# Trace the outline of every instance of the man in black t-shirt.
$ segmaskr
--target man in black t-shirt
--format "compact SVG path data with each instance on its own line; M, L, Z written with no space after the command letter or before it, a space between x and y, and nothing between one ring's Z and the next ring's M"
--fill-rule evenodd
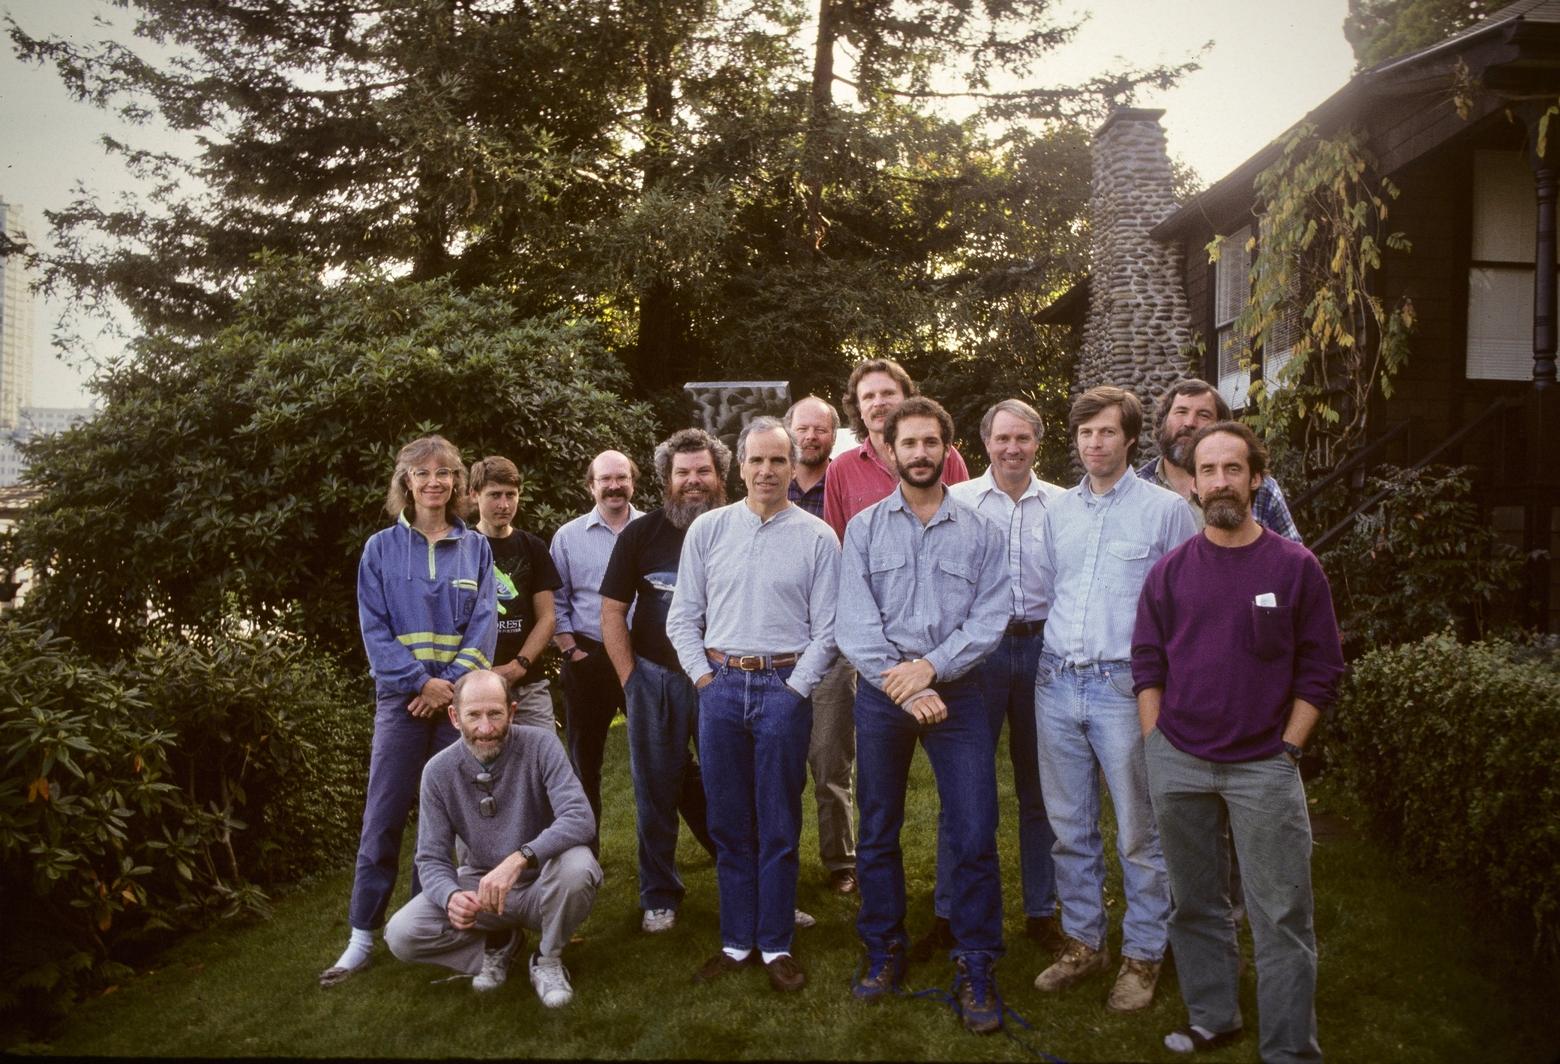
M697 730L698 697L665 633L665 622L675 585L685 531L696 516L725 503L724 481L730 466L731 452L720 440L698 428L678 431L656 448L655 467L665 493L665 505L626 526L618 536L601 585L603 643L622 684L627 707L631 775L635 792L642 930L653 933L672 929L685 890L675 867L678 809L701 844L713 855L714 849L705 825L705 797L697 760L688 750ZM635 611L632 632L626 622L631 605Z
M520 490L520 477L516 465L504 457L492 456L473 463L469 475L470 490L479 510L478 530L488 539L492 551L498 602L498 636L492 669L509 684L511 700L519 705L512 723L534 725L555 733L556 723L549 687L536 663L555 631L553 593L561 583L545 543L534 534L513 526Z

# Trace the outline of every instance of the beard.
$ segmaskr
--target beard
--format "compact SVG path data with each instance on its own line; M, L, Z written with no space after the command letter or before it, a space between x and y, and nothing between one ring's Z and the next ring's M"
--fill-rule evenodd
M712 491L700 498L690 500L685 498L684 492L680 490L668 495L663 507L667 519L676 527L684 530L700 515L725 503L725 492L723 484L717 484Z
M936 484L941 480L945 463L945 458L934 465L928 461L921 460L899 470L901 480L912 487L926 488ZM928 470L932 471L929 478L919 479Z
M1223 531L1232 531L1242 526L1250 511L1250 499L1242 499L1230 490L1221 490L1211 494L1202 501L1205 523Z
M817 450L810 453L806 447L802 448L798 464L809 469L815 469L828 463L830 457L828 449L820 446Z
M1181 430L1178 434L1171 436L1162 431L1158 441L1161 454L1167 461L1188 472L1194 472L1191 468L1190 442L1195 433L1194 429L1188 427Z

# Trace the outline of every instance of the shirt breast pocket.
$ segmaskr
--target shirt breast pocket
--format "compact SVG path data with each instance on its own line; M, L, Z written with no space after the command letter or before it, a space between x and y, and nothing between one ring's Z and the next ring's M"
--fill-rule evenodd
M869 560L869 581L876 601L882 606L891 606L897 609L907 602L910 589L906 554L898 552L880 552Z
M939 607L945 611L960 615L966 613L974 598L977 578L973 565L961 559L940 558L933 571L934 587Z
M1112 540L1105 543L1102 558L1102 575L1106 586L1135 593L1141 588L1150 567L1150 547L1146 543L1124 540Z
M1293 607L1262 606L1252 603L1250 608L1251 614L1251 650L1258 659L1268 661L1284 659L1293 653Z

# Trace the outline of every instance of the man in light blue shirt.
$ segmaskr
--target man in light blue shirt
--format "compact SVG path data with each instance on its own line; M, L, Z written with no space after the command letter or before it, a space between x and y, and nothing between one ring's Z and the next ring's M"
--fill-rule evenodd
M561 675L566 709L566 737L569 756L587 796L597 827L597 839L592 848L599 851L601 774L606 740L612 720L624 707L624 694L602 643L600 584L619 533L643 513L631 504L639 472L633 461L619 451L607 450L596 456L587 468L585 482L596 506L560 527L551 541L550 552L561 583L554 597L556 625L553 641L563 656Z
M1011 599L1010 617L1002 641L978 671L994 741L998 743L1005 720L1010 723L1010 757L1018 806L1018 836L1026 935L1053 954L1064 946L1056 910L1055 875L1051 849L1055 840L1046 813L1039 773L1034 703L1034 680L1050 603L1050 584L1042 572L1043 521L1048 501L1065 490L1041 479L1032 471L1044 429L1039 412L1020 399L1006 399L991 407L981 421L981 438L991 463L982 476L949 487L950 494L1006 530ZM946 850L940 824L938 877L935 902L939 930L945 930L952 900L944 872Z
M1117 387L1101 386L1082 393L1070 409L1069 427L1086 475L1079 485L1053 500L1046 511L1042 578L1053 594L1035 681L1039 763L1047 813L1057 840L1053 852L1065 943L1061 956L1035 979L1037 990L1057 992L1109 967L1103 850L1099 827L1099 777L1103 774L1113 803L1127 908L1123 924L1123 963L1106 1004L1112 1011L1135 1012L1150 1005L1165 948L1170 901L1167 873L1151 809L1130 662L1137 601L1149 570L1157 559L1197 533L1188 504L1176 494L1137 478L1128 465L1142 428L1142 406L1134 395Z
M739 470L748 492L743 501L702 514L687 528L665 629L683 670L699 691L698 731L710 833L715 843L722 947L694 976L705 983L750 963L757 948L776 991L800 990L806 977L792 954L801 816L812 715L810 696L833 661L838 542L830 526L789 501L787 494L798 458L795 436L776 418L758 417L744 428L736 441Z
M899 488L848 523L841 562L835 638L860 675L855 705L860 816L857 858L861 907L857 923L868 961L851 992L860 1001L877 1001L899 988L906 964L905 887L900 839L909 769L917 740L924 746L937 780L948 849L945 871L952 889L951 924L958 1004L966 1028L984 1034L1002 1026L992 964L1003 951L1001 897L996 844L996 793L994 745L978 681L971 673L1000 641L1011 613L1006 540L998 526L951 498L942 484L943 465L953 434L952 420L939 403L912 396L890 414L883 428L900 476Z

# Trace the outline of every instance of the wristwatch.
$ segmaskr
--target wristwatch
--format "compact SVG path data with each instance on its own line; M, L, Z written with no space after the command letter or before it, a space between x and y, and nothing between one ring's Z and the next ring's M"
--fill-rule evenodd
M1303 755L1303 749L1297 745L1286 741L1282 744L1285 753L1297 764Z
M517 654L512 660L521 666L528 673L532 666L531 660L523 654Z
M535 853L530 846L527 844L521 846L518 851L525 861L528 868L533 868L537 867L538 863Z

